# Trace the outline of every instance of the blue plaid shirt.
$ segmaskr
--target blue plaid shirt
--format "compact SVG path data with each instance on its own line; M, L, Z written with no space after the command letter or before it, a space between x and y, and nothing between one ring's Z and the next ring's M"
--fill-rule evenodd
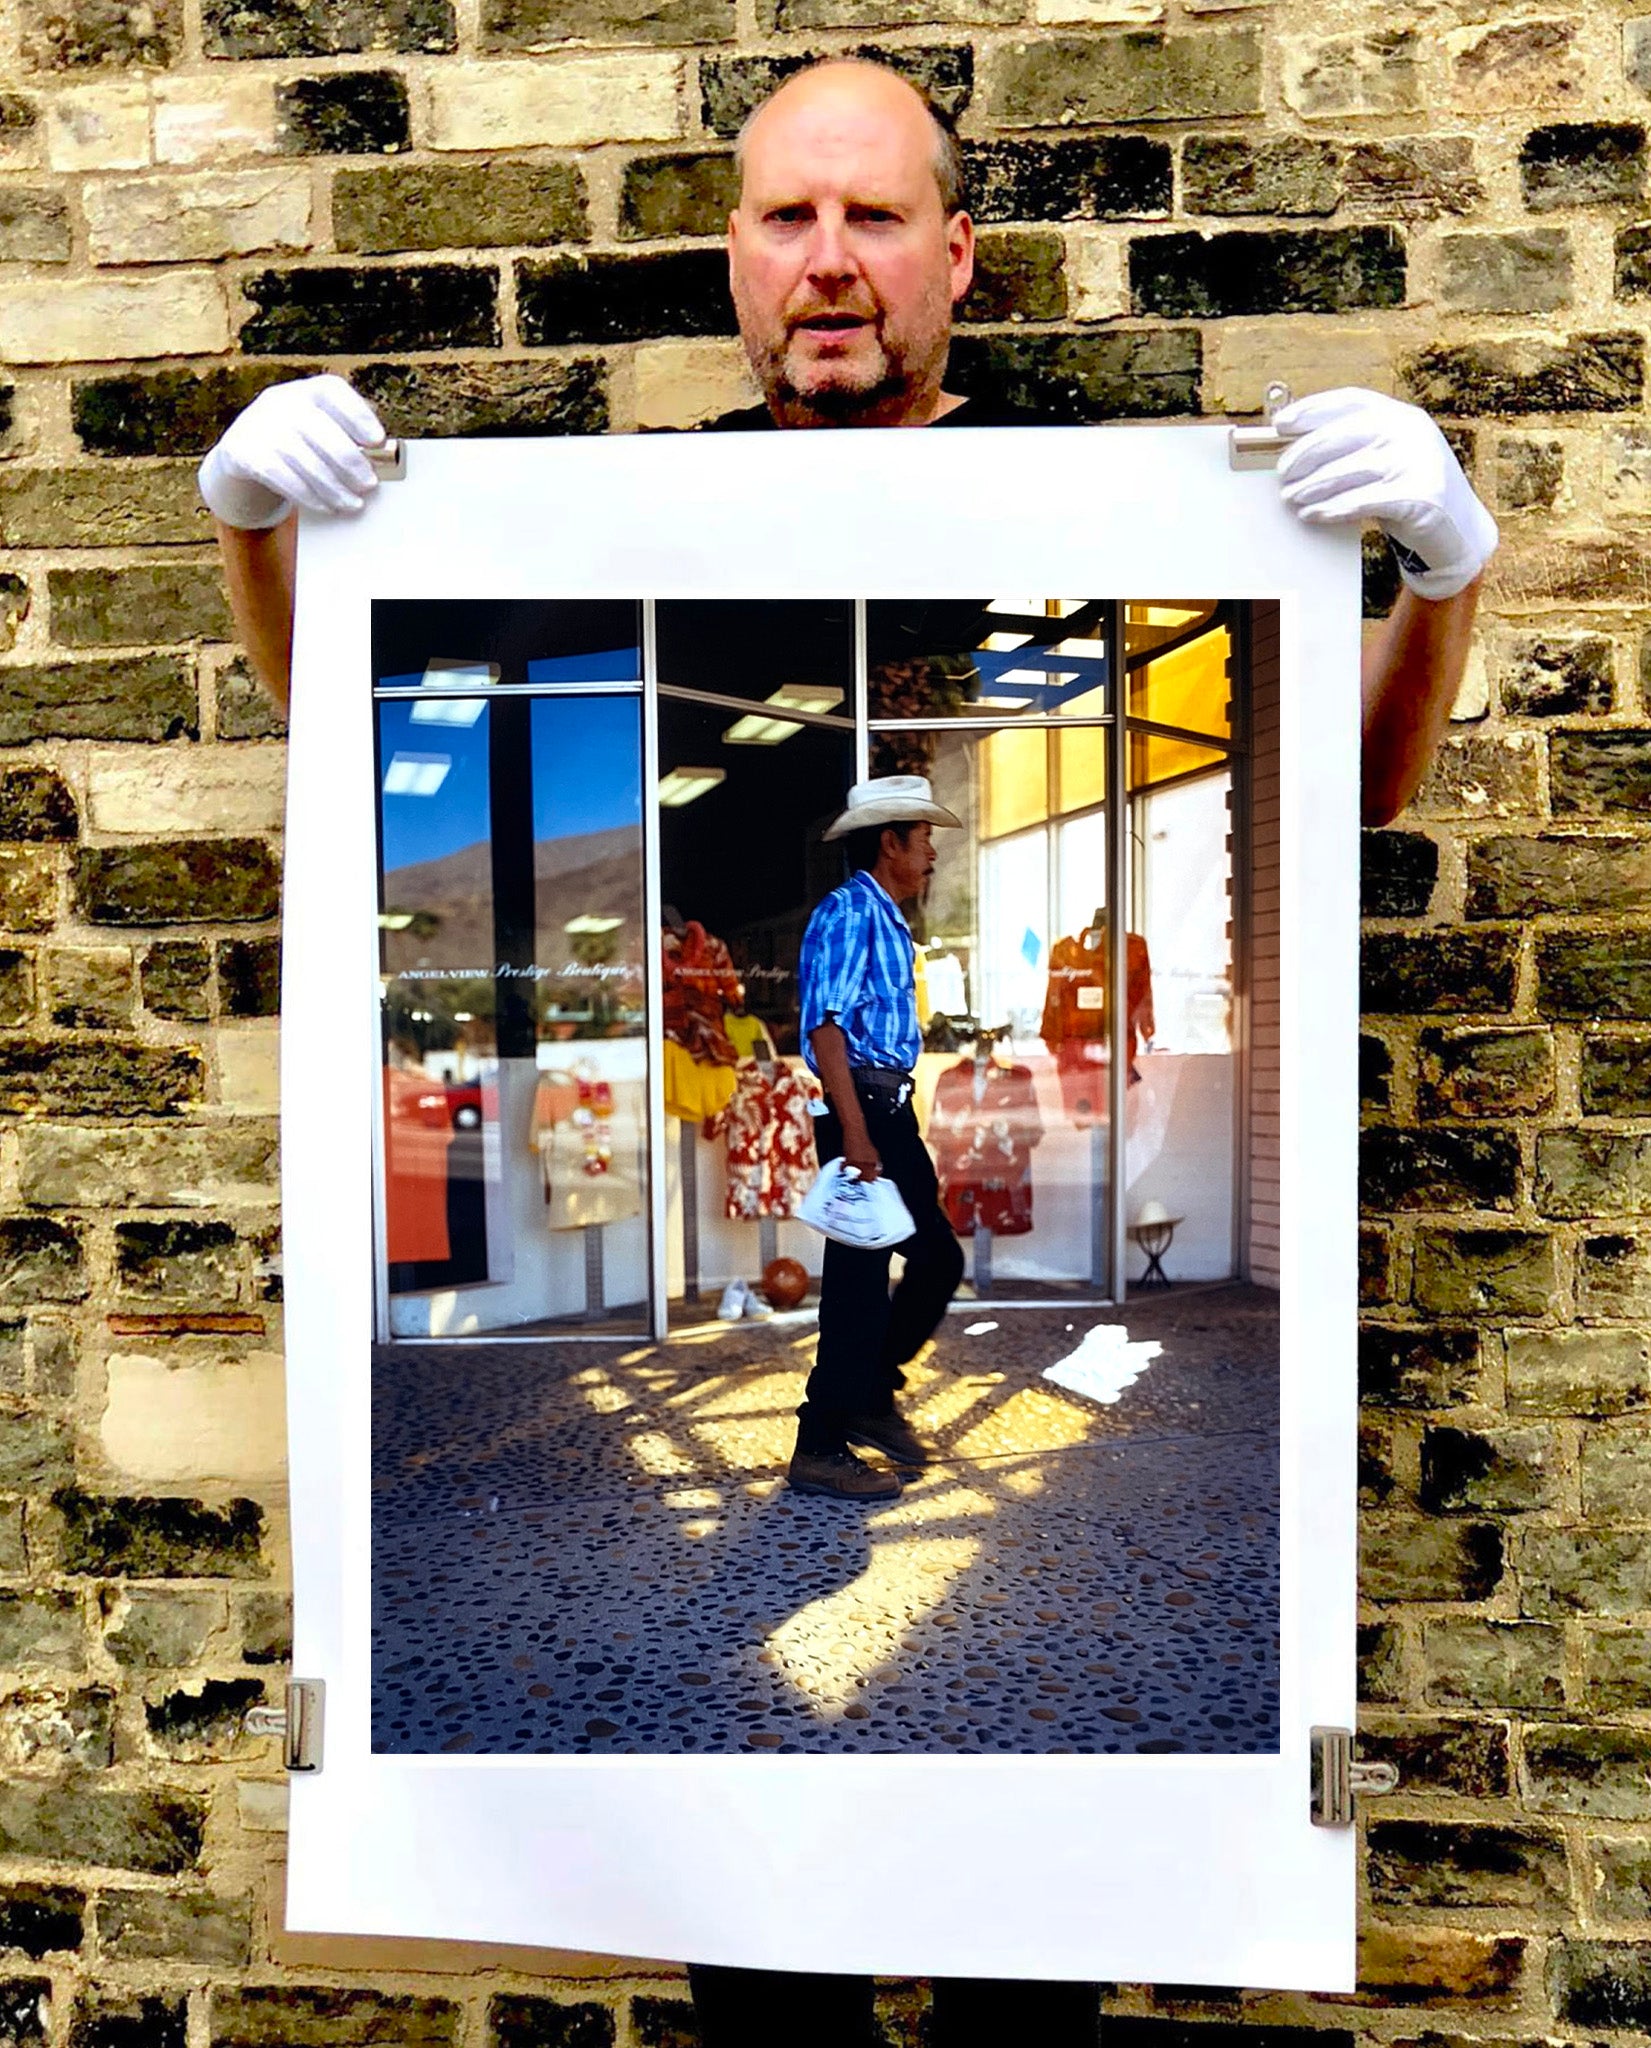
M913 1070L921 1047L915 988L915 950L910 930L891 896L863 869L816 906L803 937L799 963L802 1048L809 1066L818 1072L809 1034L822 1023L833 1022L845 1033L849 1065Z

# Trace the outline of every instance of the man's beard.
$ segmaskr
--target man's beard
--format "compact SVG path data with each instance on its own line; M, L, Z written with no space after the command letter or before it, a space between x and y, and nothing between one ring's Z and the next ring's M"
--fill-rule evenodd
M762 378L766 396L787 410L808 413L826 423L845 424L907 397L914 383L904 363L880 343L881 371L870 383L829 383L813 389L803 389L794 381L789 368L790 334L783 345L769 352L766 367L769 374Z

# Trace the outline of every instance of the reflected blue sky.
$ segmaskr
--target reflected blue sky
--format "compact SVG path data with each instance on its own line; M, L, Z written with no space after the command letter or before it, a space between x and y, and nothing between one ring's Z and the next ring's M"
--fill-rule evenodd
M640 701L634 697L538 699L531 707L534 835L541 841L639 824L641 813ZM489 838L489 709L484 703L472 726L431 722L428 705L399 699L378 705L384 779L391 779L397 758L415 757L423 769L422 786L437 780L433 765L444 760L447 768L429 794L393 794L380 790L385 871L441 858Z

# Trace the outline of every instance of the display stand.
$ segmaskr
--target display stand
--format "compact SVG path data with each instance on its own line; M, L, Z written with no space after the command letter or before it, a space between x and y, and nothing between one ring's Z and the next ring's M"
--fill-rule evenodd
M585 1320L599 1321L605 1314L605 1289L603 1225L594 1223L583 1226L585 1291Z
M684 1303L697 1303L699 1299L699 1247L697 1169L697 1126L684 1120L680 1125L680 1179L682 1212L683 1296Z
M1103 1123L1090 1124L1091 1246L1091 1284L1098 1290L1108 1286L1108 1231L1104 1190L1108 1159L1107 1129Z
M993 1285L992 1270L992 1231L977 1222L973 1235L973 1285L977 1297L984 1298L990 1294Z
M769 1216L758 1219L759 1249L759 1271L765 1271L778 1255L777 1242L777 1219Z

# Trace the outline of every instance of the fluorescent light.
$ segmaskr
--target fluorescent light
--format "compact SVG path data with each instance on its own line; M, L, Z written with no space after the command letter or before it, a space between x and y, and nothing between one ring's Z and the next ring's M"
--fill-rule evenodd
M439 699L414 701L411 708L411 722L455 728L473 728L486 708L486 700L478 698Z
M392 758L384 778L383 790L386 795L431 796L438 791L446 779L451 766L450 756L397 752Z
M767 704L793 710L822 714L829 713L842 704L844 692L831 686L806 683L793 683L780 686L765 699Z
M776 745L803 729L797 722L751 714L743 717L723 732L723 742L732 745Z
M727 772L721 768L685 767L671 770L658 783L658 802L663 807L683 807L723 783Z
M1031 639L1031 635L994 631L985 636L982 646L986 651L1011 651L1028 645Z
M498 663L472 660L433 658L426 662L422 678L422 687L451 687L461 685L493 685L499 683L501 668Z
M400 931L409 928L414 921L415 912L382 912L377 919L379 929L389 931Z
M621 916L601 917L590 915L581 915L565 923L563 928L565 933L572 935L598 935L607 933L619 928L625 921Z

